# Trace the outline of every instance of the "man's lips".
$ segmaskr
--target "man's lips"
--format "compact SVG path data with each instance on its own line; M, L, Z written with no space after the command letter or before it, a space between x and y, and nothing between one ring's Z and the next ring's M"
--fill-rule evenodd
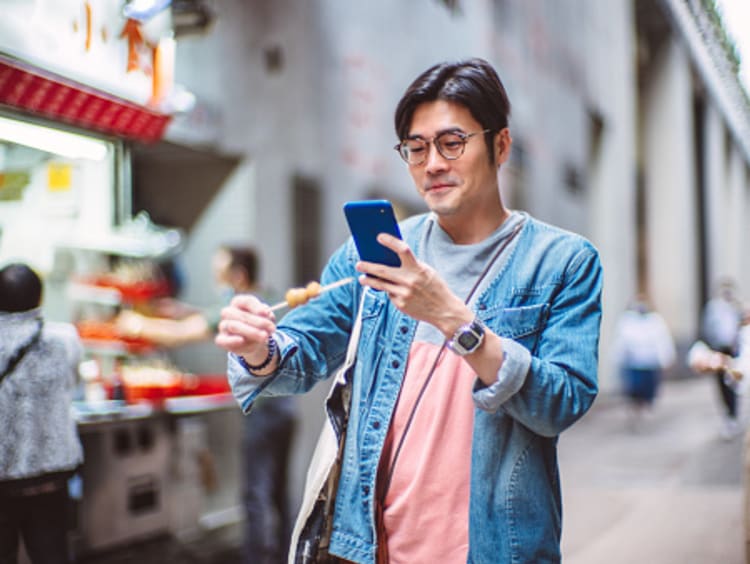
M428 191L437 191L443 189L449 188L454 186L454 184L452 183L448 183L442 182L444 183L433 183L427 186L426 186L425 190Z

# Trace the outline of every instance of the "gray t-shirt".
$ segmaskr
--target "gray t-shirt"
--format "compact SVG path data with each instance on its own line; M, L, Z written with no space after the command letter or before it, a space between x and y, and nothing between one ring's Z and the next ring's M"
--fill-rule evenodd
M472 288L500 245L525 218L524 212L512 211L508 219L488 237L479 243L462 245L455 244L449 235L439 225L434 214L430 217L422 235L421 247L423 251L422 260L432 266L455 294L465 300ZM502 268L515 242L511 242L497 259L484 279L473 295L470 307ZM434 326L420 322L414 339L441 345L445 338Z

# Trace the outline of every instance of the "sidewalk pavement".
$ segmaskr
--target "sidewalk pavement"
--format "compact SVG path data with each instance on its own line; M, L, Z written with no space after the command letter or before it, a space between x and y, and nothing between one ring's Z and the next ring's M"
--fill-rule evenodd
M563 497L563 561L567 564L629 564L633 563L660 564L704 564L709 563L740 564L745 562L743 499L743 436L741 432L730 440L721 439L720 432L722 420L716 383L712 377L695 377L691 379L664 381L652 410L635 423L624 399L612 394L599 397L586 417L561 435L559 452ZM741 413L748 414L747 405L741 405Z

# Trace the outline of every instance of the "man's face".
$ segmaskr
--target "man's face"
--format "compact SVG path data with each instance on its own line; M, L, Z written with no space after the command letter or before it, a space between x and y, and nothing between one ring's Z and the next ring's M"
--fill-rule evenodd
M409 165L409 171L420 194L431 211L448 220L453 216L470 217L478 210L488 211L488 206L493 208L499 204L497 167L507 160L510 147L510 137L507 129L495 137L494 149L496 162L491 164L483 134L475 135L468 139L463 155L454 160L449 160L440 155L433 143L429 144L427 159L421 165ZM429 141L444 131L457 131L469 134L482 131L482 125L473 118L466 106L442 100L420 104L414 112L408 137L417 136Z
M231 255L226 249L218 249L214 254L212 260L212 268L216 285L219 289L232 286L230 266L231 262Z

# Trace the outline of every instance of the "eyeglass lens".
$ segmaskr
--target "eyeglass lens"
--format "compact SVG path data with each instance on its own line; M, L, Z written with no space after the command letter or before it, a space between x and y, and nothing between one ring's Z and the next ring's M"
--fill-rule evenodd
M451 160L455 160L463 154L468 135L457 132L444 132L435 137L433 141L438 152L445 158ZM403 159L411 164L419 164L426 160L430 142L423 139L416 138L403 140L400 146L400 152Z

